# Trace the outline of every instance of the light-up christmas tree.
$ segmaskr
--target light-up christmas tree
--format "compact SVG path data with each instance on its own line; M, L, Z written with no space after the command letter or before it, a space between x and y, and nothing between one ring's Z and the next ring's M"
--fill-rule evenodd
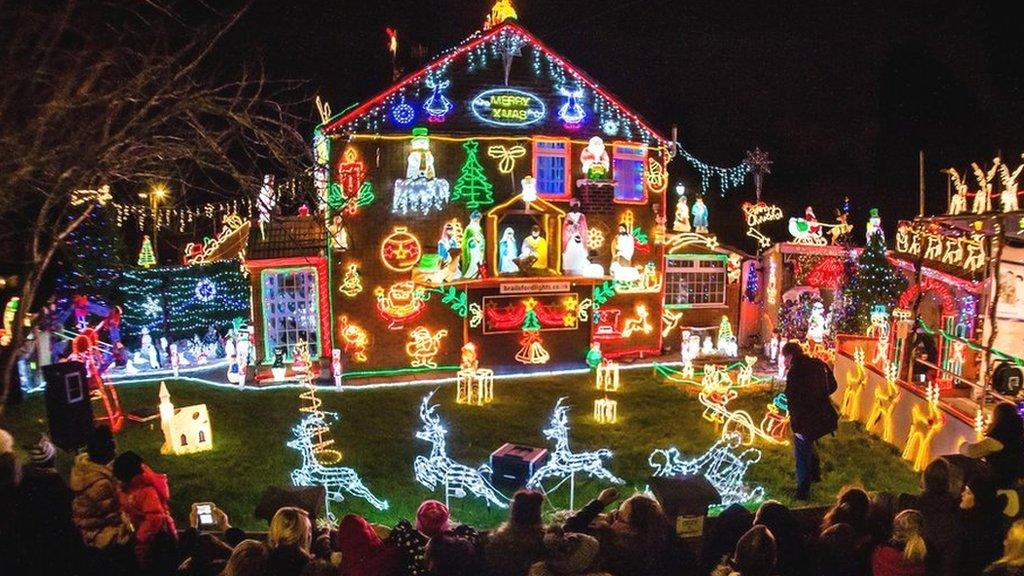
M156 264L156 261L151 241L149 236L145 234L142 244L137 263L141 267L148 268Z
M479 143L474 140L468 140L462 144L466 152L466 159L460 170L460 174L454 185L451 201L464 200L466 208L471 210L488 205L493 204L493 187L487 178L479 158L478 151Z
M540 334L541 325L535 310L536 302L532 297L522 302L526 308L526 313L521 327L522 335L520 342L521 347L515 357L517 361L526 364L542 364L547 362L551 355L544 349Z
M60 264L55 280L55 291L58 295L71 297L76 294L80 294L110 302L116 294L120 271L123 267L123 239L120 234L119 227L112 225L108 214L104 208L96 207L82 223L69 234L59 253ZM81 211L71 211L67 217L69 222L80 216Z
M850 314L847 325L855 333L862 333L870 323L871 308L878 304L883 304L890 310L895 308L901 295L907 286L907 281L901 272L888 261L883 236L879 231L872 235L857 261L856 272L846 290L846 295L850 303Z

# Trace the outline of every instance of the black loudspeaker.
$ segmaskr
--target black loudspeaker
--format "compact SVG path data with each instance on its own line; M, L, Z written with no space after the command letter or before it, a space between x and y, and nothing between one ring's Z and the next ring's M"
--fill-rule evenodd
M721 497L719 493L703 475L684 475L676 477L651 477L648 484L651 490L661 505L668 518L674 518L678 516L701 516L706 515L708 506L721 503Z
M86 445L86 441L94 426L88 381L85 365L77 361L68 361L44 366L42 370L46 384L45 397L50 436L55 445L66 451L73 452Z
M549 457L548 449L520 445L509 443L505 443L490 455L490 464L492 471L492 483L497 487L508 489L516 489L524 487L534 472L546 463Z
M278 510L283 507L295 507L306 511L314 522L319 515L325 503L326 490L323 486L307 487L284 487L270 486L264 490L254 511L254 516L265 520L269 523Z
M1006 362L1002 362L993 370L992 382L993 388L1001 394L1008 396L1014 397L1018 395L1024 387L1024 377L1020 368Z

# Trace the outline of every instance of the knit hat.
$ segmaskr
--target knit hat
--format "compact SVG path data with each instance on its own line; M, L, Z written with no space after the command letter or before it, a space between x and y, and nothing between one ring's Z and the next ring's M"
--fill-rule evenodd
M544 538L544 544L548 551L547 567L554 573L567 575L587 573L596 561L599 549L599 543L594 537L579 533L549 533Z
M56 448L50 440L45 434L40 434L38 442L34 445L26 446L26 449L30 465L37 468L49 468L53 466L54 461L56 454Z
M519 490L514 495L510 504L510 523L516 525L527 526L542 524L541 513L544 497L540 492L529 490Z
M444 532L448 530L450 517L449 509L441 502L434 500L426 500L419 507L417 511L416 523L415 528L428 536L433 536Z
M13 452L14 444L14 440L11 434L5 430L0 429L0 454L3 454Z
M743 574L770 574L777 560L777 545L773 535L769 529L762 525L756 525L746 532L737 542L732 561L733 567Z

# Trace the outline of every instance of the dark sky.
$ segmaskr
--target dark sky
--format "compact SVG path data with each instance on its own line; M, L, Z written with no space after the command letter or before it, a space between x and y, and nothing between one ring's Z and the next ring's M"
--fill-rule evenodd
M1015 167L1024 148L1024 46L1020 19L991 2L800 1L726 2L719 0L659 0L610 2L516 0L521 24L617 95L665 133L676 123L682 144L697 157L722 166L735 165L754 145L769 150L775 163L765 185L766 199L783 205L789 215L812 203L820 219L827 220L845 195L851 198L859 232L868 208L878 205L889 228L897 218L913 217L917 209L917 150L925 150L929 213L945 208L946 179L938 169L950 166L966 169L973 160L989 162L998 150ZM423 44L428 57L461 41L480 26L492 0L287 2L259 0L224 49L246 51L263 59L272 78L308 80L308 92L322 94L337 111L382 90L391 82L384 27L393 26L400 34L399 58L408 72L416 68L410 47ZM711 196L712 224L730 242L749 249L753 247L742 239L738 201L753 198L752 185L722 198ZM675 161L672 173L681 173L690 190L697 184L694 171Z

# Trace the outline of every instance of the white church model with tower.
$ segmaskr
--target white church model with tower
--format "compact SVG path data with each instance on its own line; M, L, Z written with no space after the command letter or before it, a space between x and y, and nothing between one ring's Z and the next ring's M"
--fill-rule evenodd
M179 409L175 409L171 401L169 392L162 381L159 394L160 400L160 409L161 426L164 437L164 443L161 448L161 453L166 454L172 453L178 455L204 451L212 449L212 431L207 406L203 404L189 406Z

